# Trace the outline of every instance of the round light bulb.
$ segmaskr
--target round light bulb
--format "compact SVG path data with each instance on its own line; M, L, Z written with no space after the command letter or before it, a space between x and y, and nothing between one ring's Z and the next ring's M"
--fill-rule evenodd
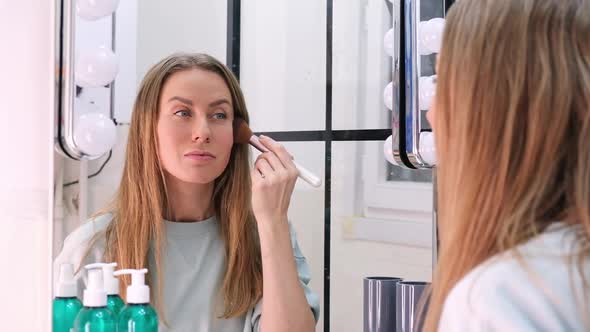
M393 84L391 81L385 88L383 94L383 100L386 107L390 110L394 109L393 108Z
M428 31L428 22L430 21L422 21L418 23L418 34L417 43L418 51L419 55L427 55L431 54L430 50L427 44L426 43L426 38L427 40L426 34Z
M420 134L419 149L419 153L424 162L432 166L436 165L436 152L435 145L434 136L432 132L421 132Z
M393 153L393 145L392 136L390 135L385 141L383 147L383 151L385 159L391 164L394 165L398 165L394 158Z
M428 27L428 32L425 37L427 41L425 41L429 48L432 53L439 53L441 47L445 23L445 19L441 18L434 18L429 20Z
M76 85L83 87L100 87L110 84L115 78L118 72L118 58L110 49L104 46L101 46L95 49L89 49L81 51L76 57L75 76L76 74Z
M119 0L76 0L76 9L77 15L84 19L92 21L108 16L114 13L118 6Z
M435 76L428 76L426 77L420 77L419 84L419 105L421 110L429 110L433 101L436 90Z
M424 22L420 22L419 27L419 51L421 55L426 55L434 53L439 53L441 47L444 28L445 20L442 18L435 18Z
M99 156L109 151L115 145L117 136L116 131L116 127L112 119L100 113L88 113L86 114L80 115L75 125L74 134L74 141L82 152L90 156Z
M386 32L383 42L384 44L384 50L387 55L392 56L393 56L394 40L394 38L393 29L391 29Z

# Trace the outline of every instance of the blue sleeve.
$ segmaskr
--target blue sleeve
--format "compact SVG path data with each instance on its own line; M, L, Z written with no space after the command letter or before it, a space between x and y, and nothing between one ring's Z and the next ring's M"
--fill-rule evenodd
M290 223L290 228L291 240L296 264L299 278L305 293L306 299L309 304L314 316L315 321L317 322L319 318L320 312L320 304L318 295L314 293L308 285L311 279L309 267L305 258L300 248L296 238L296 234L291 224Z

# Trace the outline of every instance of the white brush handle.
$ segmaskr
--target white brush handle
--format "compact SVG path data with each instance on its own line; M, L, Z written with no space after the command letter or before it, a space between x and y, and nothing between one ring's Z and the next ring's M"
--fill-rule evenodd
M322 180L317 176L313 173L299 164L297 162L293 161L295 166L299 172L299 177L314 187L320 187L322 184Z
M314 187L320 187L322 183L321 179L313 173L297 163L297 162L293 161L296 168L299 172L299 177ZM269 150L260 142L258 136L252 135L249 142L253 146L257 149L262 152L268 152Z

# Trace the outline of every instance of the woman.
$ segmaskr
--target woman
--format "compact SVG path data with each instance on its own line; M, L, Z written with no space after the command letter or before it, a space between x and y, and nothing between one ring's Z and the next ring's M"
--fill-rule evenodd
M448 13L441 52L439 56L435 108L428 113L437 143L440 238L439 256L424 331L589 331L590 229L590 0L462 0L456 2Z
M71 262L76 266L95 261L118 262L118 268L149 268L151 285L161 322L160 331L312 331L319 312L319 301L307 285L309 281L308 267L287 220L287 210L298 172L284 147L269 138L260 139L270 152L259 155L252 172L249 165L249 148L245 145L234 145L232 123L235 118L249 119L244 99L237 81L225 66L210 56L199 54L175 54L159 62L146 75L140 87L133 112L121 185L109 213L101 215L73 232L65 241L63 250L55 263L56 270L62 262ZM122 278L120 288L123 295L130 278Z

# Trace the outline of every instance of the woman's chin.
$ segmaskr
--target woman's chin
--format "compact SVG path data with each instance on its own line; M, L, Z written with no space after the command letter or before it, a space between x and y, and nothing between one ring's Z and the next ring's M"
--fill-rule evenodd
M179 176L173 175L176 178L182 182L191 184L200 185L208 184L213 183L218 176L220 176L220 174L192 174L188 173L190 174L183 174Z
M214 182L223 173L223 169L219 170L213 169L206 169L202 168L197 170L193 168L185 169L181 168L176 170L165 169L164 172L167 182L172 181L177 181L183 183L199 185L209 184Z

